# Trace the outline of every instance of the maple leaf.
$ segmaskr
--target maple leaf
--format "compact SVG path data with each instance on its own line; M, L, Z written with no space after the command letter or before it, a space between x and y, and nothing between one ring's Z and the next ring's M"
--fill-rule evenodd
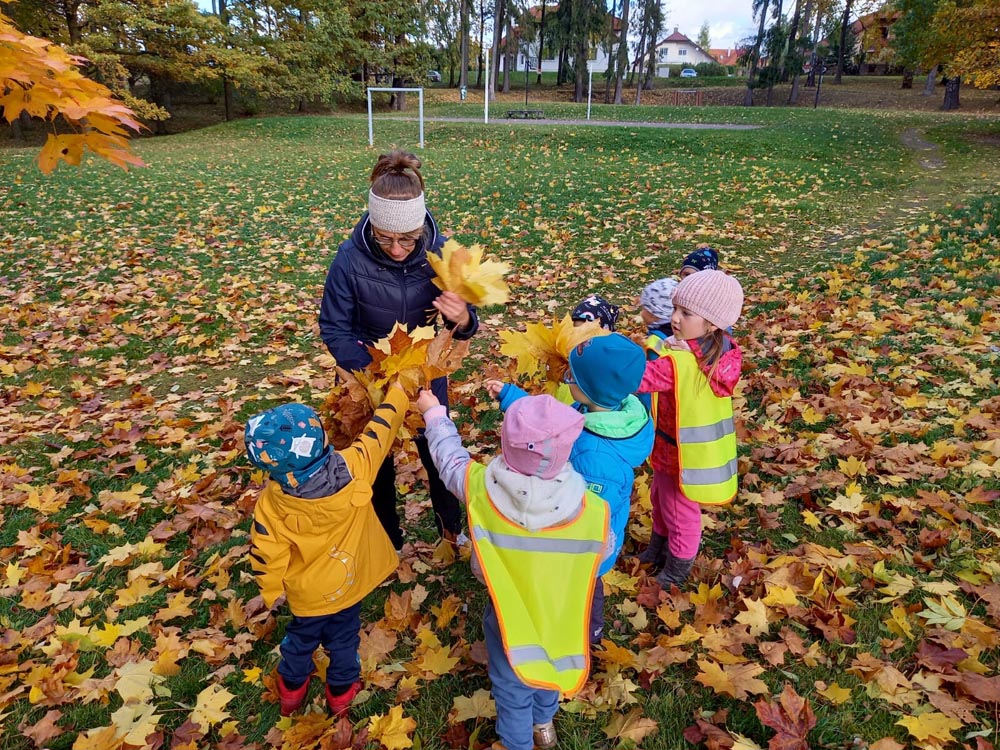
M116 726L108 726L88 730L77 736L72 746L72 750L119 750L124 744L124 739L120 737Z
M607 335L611 332L602 328L599 322L591 321L575 327L571 317L567 315L560 319L555 319L551 327L538 323L528 323L524 332L504 330L500 332L502 344L500 349L501 353L517 361L517 373L525 375L530 381L540 377L554 387L561 383L568 366L568 357L573 348L595 336Z
M140 747L146 744L146 737L155 732L161 717L155 713L155 706L150 703L132 703L124 705L119 709L111 714L111 721L117 729L120 736L127 745Z
M411 747L414 743L410 736L417 726L416 720L403 716L403 706L394 705L385 716L378 714L371 716L368 728L370 737L378 741L389 750L400 750Z
M605 735L611 740L627 740L638 744L646 737L658 730L658 722L652 719L644 717L640 708L635 708L629 714L625 715L615 713L604 730Z
M496 705L488 690L484 689L479 689L470 697L459 696L453 699L453 709L449 714L449 723L455 723L480 718L491 719L496 717Z
M739 700L744 700L751 694L764 694L768 692L767 684L756 677L765 671L763 667L756 664L745 664L721 666L709 660L698 660L697 664L701 672L694 678L700 683L713 689L716 693L728 695Z
M928 712L915 716L908 716L896 722L897 724L905 727L911 736L921 741L929 740L944 743L954 742L954 738L951 733L964 725L959 719L949 717L939 712Z
M466 248L454 240L448 240L442 248L440 257L433 253L427 253L427 259L437 275L434 282L440 289L453 292L469 304L478 305L505 304L509 298L509 290L503 276L510 270L508 264L492 260L482 261L483 249L478 243Z
M46 747L52 739L62 734L66 731L56 723L62 716L62 711L53 709L48 711L40 719L35 721L33 725L20 724L17 729L39 747Z
M426 355L426 362L423 368L425 383L429 385L432 380L452 374L461 367L469 351L471 340L456 341L453 336L453 331L445 328L439 331L427 346Z
M144 702L152 698L155 685L163 681L162 677L154 673L156 662L148 661L130 662L123 665L116 670L117 681L115 687L124 703L137 702Z
M205 688L198 694L195 706L190 716L190 720L206 731L212 726L230 718L230 714L223 709L235 696L220 684L215 684Z
M418 327L409 332L397 322L388 335L368 348L373 360L365 370L372 376L374 384L383 388L396 379L408 393L413 394L420 388L429 385L422 371L427 362L428 343L436 336L433 327Z
M765 700L755 701L754 706L758 716L763 724L775 730L777 734L769 740L769 750L809 750L807 734L816 724L816 718L807 700L798 695L790 685L786 684L777 702Z
M450 648L446 646L436 648L431 648L424 652L418 660L414 663L416 668L424 672L429 672L434 675L439 676L451 673L455 666L459 663L460 659L457 657L450 656Z
M851 689L840 686L836 681L829 686L818 680L815 684L818 693L826 698L832 703L836 705L840 705L850 699L851 695Z

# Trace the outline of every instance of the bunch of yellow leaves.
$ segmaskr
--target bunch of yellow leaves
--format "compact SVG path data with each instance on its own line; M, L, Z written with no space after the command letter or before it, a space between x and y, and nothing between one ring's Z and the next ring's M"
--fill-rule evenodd
M437 275L434 282L441 290L453 292L469 304L478 305L503 304L507 302L509 297L509 289L503 277L510 269L506 263L490 260L482 261L483 249L478 243L468 248L451 239L444 244L440 258L434 253L428 253L428 260Z
M432 327L419 327L410 332L397 323L389 335L367 348L373 360L365 370L350 372L337 367L338 379L321 407L324 424L331 443L336 450L342 450L353 442L371 418L376 407L384 400L387 388L396 380L412 397L420 387L429 387L432 380L452 373L460 367L469 349L469 341L455 341L450 330L443 330L436 334Z
M531 381L545 380L547 391L556 390L568 367L568 357L573 348L593 337L607 335L608 331L602 328L598 322L591 321L575 327L571 317L567 315L560 320L553 320L551 327L541 323L529 323L524 332L514 331L501 331L501 353L516 360L517 364L516 375L524 376Z

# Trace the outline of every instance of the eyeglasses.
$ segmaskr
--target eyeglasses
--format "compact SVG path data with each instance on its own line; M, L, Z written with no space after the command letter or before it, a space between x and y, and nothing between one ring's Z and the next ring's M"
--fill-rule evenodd
M398 244L400 248L407 250L411 250L415 248L417 243L421 238L407 237L385 237L373 232L373 239L382 249L390 249L394 244Z

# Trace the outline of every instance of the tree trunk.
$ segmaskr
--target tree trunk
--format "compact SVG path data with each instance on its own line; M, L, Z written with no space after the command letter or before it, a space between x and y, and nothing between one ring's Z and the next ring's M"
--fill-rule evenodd
M576 52L574 63L575 74L574 77L574 92L573 101L578 103L585 101L589 61L589 42L585 36L579 40Z
M960 108L959 94L961 78L957 76L953 76L944 78L945 90L944 99L942 109L945 111L951 111Z
M789 37L786 44L785 50L785 54L782 60L780 70L779 79L782 83L787 80L788 70L788 61L791 55L795 54L795 46L799 24L801 19L800 8L801 10L801 0L796 0L793 16L789 31ZM806 8L807 18L810 8L811 0L807 0Z
M460 11L460 56L459 87L468 87L468 75L470 44L470 34L471 30L470 26L472 7L472 0L461 0Z
M644 15L640 27L640 37L639 44L637 48L637 57L630 73L629 83L630 87L635 81L636 73L640 66L645 53L646 41L648 24L646 16L648 9L644 6L643 11ZM641 85L637 84L637 89L635 103L638 104L640 99L640 93Z
M476 87L480 89L483 85L483 79L485 63L484 50L485 18L486 12L485 6L486 0L480 0L480 15L479 46L478 65Z
M559 60L557 76L557 85L562 86L566 81L568 77L567 73L568 63L568 48L564 45L560 47L559 56Z
M838 54L837 68L834 83L841 84L846 58L846 49L848 26L853 0L846 0L841 26Z
M752 52L750 61L751 65L748 75L747 83L747 87L744 98L743 106L753 106L753 84L758 68L760 48L762 42L769 0L764 0L760 12L760 19L758 32Z
M64 15L67 25L68 36L70 45L76 45L81 41L82 31L79 15L79 10L82 0L66 0L64 7Z
M615 104L622 104L622 82L625 78L625 72L628 68L628 24L629 0L623 0L622 5L622 28L621 32L618 36L617 63L615 65ZM610 22L614 24L614 18Z
M544 59L545 35L544 36L545 28L546 0L542 0L541 9L540 27L539 32L539 48L538 67L536 85L540 86L542 83L542 60Z
M901 89L913 89L914 74L914 70L908 68L904 70L902 78Z
M503 93L510 93L511 69L515 56L513 40L512 39L512 26L511 9L506 6L504 14L504 60Z
M503 27L503 22L504 10L506 5L505 0L495 0L494 5L494 31L490 64L491 68L491 72L490 91L489 96L490 100L495 100L495 94L498 89L497 79L499 74L500 60L500 42L501 36L500 31Z
M792 78L792 85L787 104L791 106L797 105L799 94L800 77L802 65L797 61L795 67L795 71ZM797 37L798 25L804 25L808 30L812 14L813 0L807 0L804 11L800 20L792 30L792 34ZM794 54L798 57L793 45L789 45L790 54ZM798 1L796 6L798 9Z
M922 93L923 96L929 96L933 95L936 83L936 78L939 66L935 65L928 71L924 89Z

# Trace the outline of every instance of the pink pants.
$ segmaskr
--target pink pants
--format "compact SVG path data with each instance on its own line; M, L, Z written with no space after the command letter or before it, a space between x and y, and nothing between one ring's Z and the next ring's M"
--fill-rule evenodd
M675 558L688 560L696 557L700 545L701 535L701 506L683 496L679 484L679 476L654 470L651 491L653 531L658 534L667 538L669 551Z

